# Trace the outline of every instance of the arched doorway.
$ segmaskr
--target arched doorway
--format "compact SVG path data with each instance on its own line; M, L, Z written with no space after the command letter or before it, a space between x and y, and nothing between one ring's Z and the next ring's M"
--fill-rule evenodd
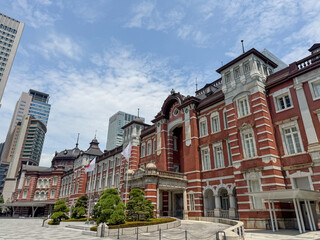
M229 197L227 189L223 188L222 187L219 191L219 194L221 206L221 217L224 218L229 218L229 212L230 204Z
M173 155L172 164L172 171L177 172L183 172L183 167L184 169L183 162L183 129L181 125L176 127L172 130L172 157ZM170 163L170 161L167 162Z
M215 202L215 198L212 190L211 189L207 189L204 193L204 200L205 216L208 217L214 217Z

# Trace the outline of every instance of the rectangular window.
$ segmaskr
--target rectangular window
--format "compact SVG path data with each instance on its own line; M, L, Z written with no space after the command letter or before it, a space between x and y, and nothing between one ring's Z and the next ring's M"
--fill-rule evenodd
M199 124L200 126L200 137L205 136L208 134L207 125L207 121L205 119L201 119Z
M58 177L54 176L56 177L53 177L53 186L56 186L57 185Z
M228 124L227 113L225 110L223 113L224 118L224 122L225 128L228 128Z
M245 62L243 66L244 66L244 73L246 74L250 73L250 67L249 62Z
M254 141L253 132L246 132L242 134L243 138L243 143L244 153L246 158L250 158L255 157L255 146Z
M214 155L215 167L216 168L223 168L225 166L224 161L223 153L222 149L222 145L220 144L218 145L213 146Z
M288 155L289 154L294 154L302 152L302 147L298 130L296 126L292 126L294 127L291 127L283 129L283 131L286 147Z
M227 148L228 158L229 166L232 166L232 154L230 141L228 138L226 141Z
M234 69L234 75L235 79L241 78L240 77L240 68L238 67Z
M27 177L26 180L25 186L29 186L30 182L30 177Z
M142 144L141 149L141 157L145 157L145 144Z
M314 97L316 98L320 98L320 83L319 81L317 82L312 83L313 93L314 91Z
M157 152L156 151L156 140L154 138L153 143L153 153Z
M194 194L190 194L189 196L190 202L190 211L194 211L195 209Z
M201 150L202 166L202 170L210 170L211 168L211 164L210 157L209 148L205 148L207 149L203 149Z
M152 151L152 141L151 140L147 142L147 156L151 155Z
M288 93L285 94L280 96L278 96L276 97L277 109L278 111L287 109L291 107L292 107L292 105L290 97Z
M219 115L217 111L215 114L214 112L211 116L211 129L212 133L214 133L220 131L220 126Z
M231 82L231 74L230 73L226 73L225 76L225 83L228 84Z
M56 190L54 189L51 190L50 198L54 198L55 196L55 194Z
M24 199L28 198L27 197L28 190L27 189L23 191L23 195L22 198Z
M238 111L239 117L241 117L245 116L249 114L249 109L247 97L243 97L243 98L238 99L237 103L238 107Z
M294 178L294 185L295 189L298 189L311 190L310 183L308 177L301 177L297 178Z
M261 192L260 184L259 180L250 180L248 181L249 183L249 188L250 192ZM255 197L251 197L251 201L252 203L253 209L263 209L262 199L260 198Z
M173 149L174 151L178 151L177 144L177 137L175 136L173 136Z

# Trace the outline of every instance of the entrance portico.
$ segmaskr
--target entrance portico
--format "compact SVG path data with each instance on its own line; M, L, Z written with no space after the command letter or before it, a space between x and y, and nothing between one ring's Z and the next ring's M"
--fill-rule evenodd
M185 174L181 173L166 171L158 170L153 163L148 163L146 169L139 169L134 173L129 175L128 179L128 183L130 188L139 188L144 189L145 193L145 198L151 200L155 207L155 214L158 216L171 216L180 218L187 219L188 215L187 204L187 180Z
M286 190L280 190L264 192L259 192L247 193L251 196L264 199L268 203L268 207L270 215L271 224L273 232L279 229L275 207L274 202L282 202L293 203L298 227L300 233L305 233L307 228L311 231L317 231L317 219L314 213L315 211L314 206L311 202L320 200L320 192L308 190L296 189L288 189Z

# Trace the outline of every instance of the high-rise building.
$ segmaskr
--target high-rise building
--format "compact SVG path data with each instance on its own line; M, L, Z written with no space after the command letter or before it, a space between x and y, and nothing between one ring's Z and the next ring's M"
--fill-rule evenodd
M43 144L46 131L46 127L43 122L36 118L32 116L26 116L16 125L12 135L11 142L8 142L9 149L9 153L7 157L3 162L11 163L10 164L5 181L3 192L3 194L6 198L10 198L15 188L16 178L21 167L21 165L33 165L38 166L40 160L42 149Z
M24 23L22 23L5 15L0 13L0 108L1 106L1 102L4 91L14 59L19 43L22 33L24 27Z
M144 123L145 119L144 118L126 113L121 111L119 111L109 118L108 134L107 139L106 150L111 150L117 147L118 146L122 145L123 139L123 131L122 127L132 121L138 118L140 118Z
M7 135L4 148L1 157L1 161L6 161L4 162L10 161L9 153L10 145L12 141L13 135L14 130L18 123L22 121L25 116L32 116L39 120L46 126L47 126L51 105L48 103L49 99L49 95L45 93L30 89L28 93L23 92L21 96L17 102L15 109ZM42 151L42 144L41 149Z

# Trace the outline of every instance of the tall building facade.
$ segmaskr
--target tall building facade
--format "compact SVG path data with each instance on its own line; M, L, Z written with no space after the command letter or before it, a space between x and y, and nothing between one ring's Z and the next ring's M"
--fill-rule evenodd
M21 95L21 96L17 102L13 115L7 135L4 147L1 156L1 161L7 161L11 158L8 158L9 154L10 143L12 142L13 132L18 123L22 121L25 116L32 116L39 120L47 127L51 106L49 103L49 94L30 89L28 93L24 92ZM41 146L40 153L42 149L42 144ZM44 140L44 135L43 138Z
M12 139L9 146L9 153L7 158L5 162L10 163L7 173L4 185L3 191L3 195L5 199L11 199L13 193L15 189L17 177L22 165L29 165L38 166L40 160L42 148L46 131L46 126L38 119L32 116L25 116L22 121L17 124L14 130Z
M117 147L122 145L123 139L123 131L122 127L130 122L135 119L140 118L144 123L145 119L138 116L133 115L120 111L115 114L109 118L108 132L107 139L106 150L111 150Z
M20 40L24 27L24 23L20 22L5 15L0 13L0 109L1 107L1 102L4 91L15 56Z

